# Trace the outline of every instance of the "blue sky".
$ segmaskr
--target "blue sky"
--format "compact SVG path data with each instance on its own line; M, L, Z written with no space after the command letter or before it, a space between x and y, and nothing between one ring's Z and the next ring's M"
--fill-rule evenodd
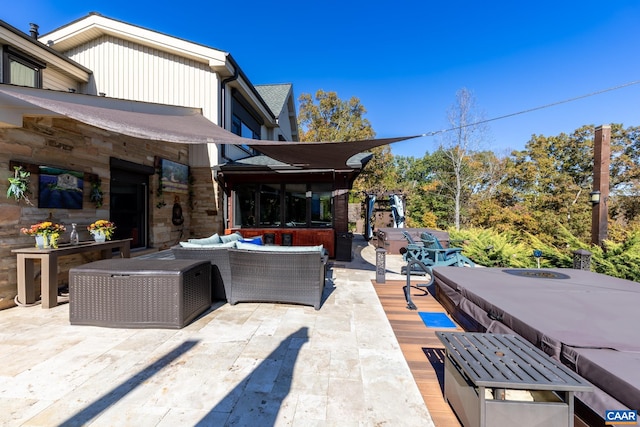
M303 93L315 93L318 89L337 92L340 98L359 97L379 138L427 133L447 128L446 111L454 104L456 91L464 87L473 92L477 106L487 118L499 117L640 80L640 0L505 2L404 0L388 1L282 0L278 2L249 1L237 2L212 0L177 3L158 1L35 1L12 2L2 7L0 19L28 33L30 21L39 24L41 35L93 12L230 52L254 84L293 83L296 97ZM503 154L523 148L533 134L551 136L589 124L621 123L627 126L640 126L640 83L625 88L490 123L484 148ZM440 140L436 137L424 137L391 145L394 154L421 156L436 149Z

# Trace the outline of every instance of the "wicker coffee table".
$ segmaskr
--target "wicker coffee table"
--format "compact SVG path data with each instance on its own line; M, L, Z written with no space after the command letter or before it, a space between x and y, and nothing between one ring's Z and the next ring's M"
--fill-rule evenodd
M101 260L73 268L69 272L69 303L70 323L74 325L85 325L130 328L165 328L178 329L184 327L211 306L210 262L202 260L157 260L132 258Z

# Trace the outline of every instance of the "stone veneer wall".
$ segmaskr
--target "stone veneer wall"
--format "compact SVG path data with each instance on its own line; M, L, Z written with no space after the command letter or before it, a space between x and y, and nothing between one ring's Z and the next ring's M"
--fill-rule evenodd
M192 193L200 197L193 197L193 208L191 211L191 226L188 233L185 233L183 240L187 238L195 238L208 237L215 233L221 234L224 232L222 191L218 191L218 185L214 182L213 171L209 168L200 167L198 168L191 168L192 183L191 184ZM215 196L211 189L216 188Z
M156 156L184 164L188 162L189 145L142 140L108 132L68 119L40 117L36 118L25 118L23 128L0 129L0 309L14 306L13 300L17 292L16 273L16 257L10 250L31 245L34 239L19 232L20 228L51 218L66 225L68 230L61 239L67 241L72 222L77 223L80 231L86 230L86 226L97 219L109 219L110 156L153 167ZM191 168L192 183L190 195L179 194L185 220L183 226L177 227L171 223L172 210L175 194L164 191L162 196L167 205L157 208L159 199L156 193L159 179L157 174L150 177L149 202L150 247L164 249L188 237L209 235L223 230L217 187L213 180L211 168ZM29 206L5 197L8 186L7 178L14 175L9 165L10 161L60 167L97 175L101 178L104 203L98 210L89 199L89 184L85 184L83 210L51 209L37 209L37 176L32 175L30 199L35 206ZM68 268L96 259L97 253L60 258L59 284L68 279Z

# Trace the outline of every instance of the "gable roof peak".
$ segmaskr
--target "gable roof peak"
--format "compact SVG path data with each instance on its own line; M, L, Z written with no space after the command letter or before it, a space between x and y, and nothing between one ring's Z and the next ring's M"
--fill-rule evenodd
M45 34L41 35L39 39L44 41L50 46L60 52L64 52L104 35L108 35L162 51L206 63L223 75L231 74L231 70L225 73L224 68L229 68L227 61L228 52L147 28L105 16L98 12L90 12L89 14Z
M292 95L292 89L293 85L290 83L281 83L279 84L269 84L255 85L256 90L265 101L275 116L278 117L287 104L288 100Z

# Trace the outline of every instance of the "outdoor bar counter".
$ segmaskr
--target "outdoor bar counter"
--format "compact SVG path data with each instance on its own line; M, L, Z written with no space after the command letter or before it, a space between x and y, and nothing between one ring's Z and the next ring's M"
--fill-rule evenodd
M18 301L23 304L32 304L36 302L34 270L34 260L40 260L41 266L41 278L42 308L51 308L57 306L57 292L58 258L87 252L100 252L103 259L111 258L113 249L119 249L121 258L130 258L130 243L132 238L120 240L113 240L99 243L92 241L81 242L76 245L62 244L57 248L49 248L41 249L34 247L15 249L11 251L17 255L17 279Z

